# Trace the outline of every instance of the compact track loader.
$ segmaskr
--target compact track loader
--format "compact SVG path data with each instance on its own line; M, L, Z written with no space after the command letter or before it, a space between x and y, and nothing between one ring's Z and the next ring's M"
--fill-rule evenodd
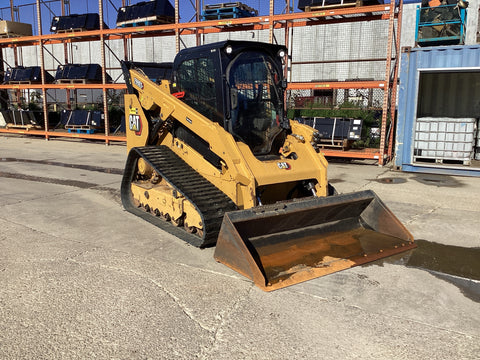
M286 49L282 46L253 42L225 41L183 50L178 53L173 63L144 63L122 62L127 88L125 99L128 156L121 189L122 201L126 209L197 247L215 246L215 259L251 279L263 290L270 291L400 252L414 247L412 236L372 191L332 196L334 192L327 179L327 162L317 146L317 132L312 128L287 119L285 115L284 96L286 82L283 76L283 65Z

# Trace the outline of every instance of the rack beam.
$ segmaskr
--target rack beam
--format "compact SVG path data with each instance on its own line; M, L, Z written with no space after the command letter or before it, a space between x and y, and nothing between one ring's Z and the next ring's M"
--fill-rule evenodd
M367 149L355 150L349 150L346 155L346 152L342 150L326 149L321 149L320 151L324 156L331 157L340 157L345 158L345 157L357 159L381 160L382 156L379 149L371 148L365 148Z
M78 31L55 34L38 35L15 38L0 39L0 45L10 47L36 45L41 41L45 44L54 44L67 42L98 41L101 35L110 40L121 39L125 35L133 37L170 36L178 33L183 35L198 34L205 34L226 31L233 27L237 31L254 29L255 30L278 29L284 27L284 23L288 22L291 27L309 26L332 23L389 19L390 5L375 5L362 7L333 9L322 11L306 12L254 17L217 20L200 21L185 23L178 23L144 26L85 31Z
M384 89L384 96L382 128L385 132L387 114L395 115L395 90L397 74L390 78L391 68L391 61L395 60L395 72L398 65L398 49L395 58L391 55L394 38L394 20L401 20L401 10L397 11L397 7L389 4L382 4L367 6L322 9L308 12L290 12L290 0L285 1L287 8L284 14L274 15L274 0L269 0L269 16L203 21L199 21L200 1L195 0L196 16L194 22L179 23L179 1L175 0L175 23L148 26L106 29L87 31L78 31L55 34L42 34L40 29L38 35L13 38L0 39L0 48L13 48L15 54L18 47L29 46L41 46L52 44L70 44L68 43L99 41L102 47L102 83L94 84L73 83L53 84L46 84L42 76L42 84L20 84L0 85L0 89L24 90L33 89L45 91L49 89L64 89L68 91L78 89L101 89L104 95L104 113L106 109L106 90L111 89L126 90L125 84L118 83L106 84L104 45L105 41L122 39L124 44L125 59L129 56L125 44L133 39L157 36L175 36L178 50L181 35L195 35L199 46L200 35L224 32L263 30L269 30L270 43L274 41L274 29L285 29L285 43L288 44L292 41L289 34L292 28L341 23L378 20L389 21L388 48L385 58L387 62L385 79L381 81L293 82L288 84L287 90L350 89ZM388 140L383 132L380 149L372 149L343 151L324 149L325 156L377 159L381 165L385 159L391 158L393 136L391 132ZM97 139L107 141L125 141L125 137L110 136L106 125L104 135L96 134L81 134L60 132L45 130L14 130L0 129L1 133L16 133L45 136L47 139L54 136L76 138ZM37 16L41 16L40 1L36 0ZM103 0L98 0L100 15L103 8ZM396 49L398 48L400 26L398 29ZM42 60L42 72L45 71ZM393 90L389 98L389 89ZM121 2L125 6L125 0Z
M85 84L80 84L64 83L62 84L20 84L0 85L0 89L16 89L21 90L36 89L40 90L57 89L102 89L100 90L116 89L121 90L126 89L126 85L123 83L117 83L105 84L97 83L93 84L89 83Z
M339 82L295 82L287 84L287 90L298 90L321 89L371 89L378 88L383 89L385 86L385 81L341 81Z
M34 130L12 129L6 129L0 128L0 133L20 134L29 135L33 135L42 136L48 139L51 137L76 138L78 138L94 140L111 141L126 142L126 136L121 136L98 134L92 134L72 133L56 131Z

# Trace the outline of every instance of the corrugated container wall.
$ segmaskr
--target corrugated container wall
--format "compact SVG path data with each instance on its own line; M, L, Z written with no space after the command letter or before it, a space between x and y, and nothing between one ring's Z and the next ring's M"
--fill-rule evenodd
M426 118L434 118L438 119L446 117L466 125L474 137L475 122L480 118L480 45L465 45L407 49L401 55L401 63L400 82L398 102L398 113L395 166L399 169L406 171L417 171L480 176L480 168L471 166L461 166L470 164L465 159L465 147L457 159L462 160L456 163L445 163L441 157L435 159L433 163L425 162L421 152L416 146L415 140L420 139L417 133ZM472 144L470 158L473 159L474 149ZM474 126L469 126L473 119Z

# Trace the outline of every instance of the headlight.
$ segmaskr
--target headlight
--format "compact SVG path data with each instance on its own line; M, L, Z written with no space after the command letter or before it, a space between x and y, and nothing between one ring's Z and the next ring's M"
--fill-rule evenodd
M279 50L278 55L281 59L282 58L285 56L285 52L282 48L282 50Z
M232 54L233 50L232 46L228 45L225 49L226 54L228 55Z

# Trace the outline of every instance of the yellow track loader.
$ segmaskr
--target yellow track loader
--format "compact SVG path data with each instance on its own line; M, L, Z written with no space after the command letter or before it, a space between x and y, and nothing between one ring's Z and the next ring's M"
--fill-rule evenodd
M317 146L317 132L312 128L287 119L285 113L284 95L286 87L283 71L286 47L255 42L225 41L179 51L173 63L145 63L121 62L127 86L125 98L128 155L121 190L124 208L199 248L216 245L214 258L249 278L263 290L271 291L413 248L413 237L373 192L369 191L336 196L327 179L327 162Z

